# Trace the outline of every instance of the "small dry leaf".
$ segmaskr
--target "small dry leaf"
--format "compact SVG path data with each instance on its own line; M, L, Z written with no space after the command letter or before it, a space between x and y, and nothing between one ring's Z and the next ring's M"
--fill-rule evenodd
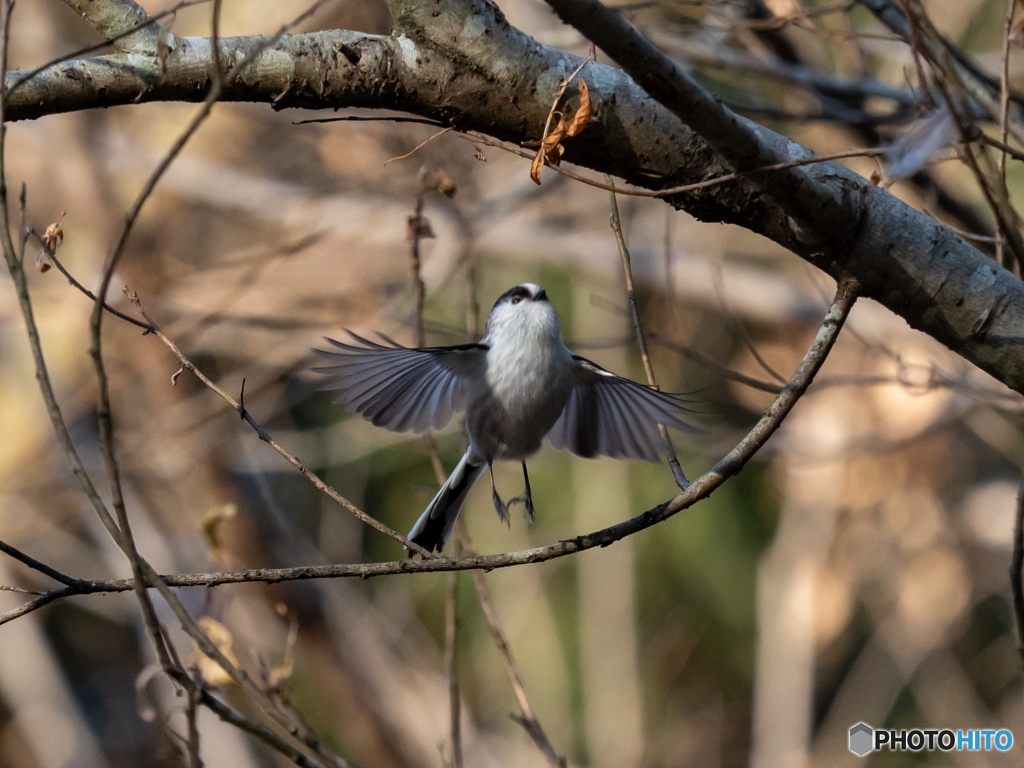
M213 507L207 512L203 519L202 528L203 533L210 547L212 559L226 565L230 559L230 553L224 545L219 535L220 527L224 522L236 516L237 512L237 507L233 502Z
M872 172L870 176L870 181L873 185L877 186L881 183L882 179L882 175L879 169L875 168Z
M543 148L538 148L537 152L531 164L530 177L537 185L541 185L540 176L540 171L544 164L544 152Z
M559 115L558 123L543 140L541 145L545 152L550 154L561 142L566 136L567 127L565 122L561 115Z
M442 171L433 171L425 174L423 181L423 190L439 192L449 198L453 198L457 190L456 184L447 174Z
M52 268L51 260L45 250L41 250L36 257L36 265L39 272L44 273Z
M765 0L765 4L772 14L778 19L782 21L795 21L798 25L806 28L813 29L813 25L806 15L805 11L800 4L798 0Z
M407 240L413 240L423 238L434 238L435 236L430 225L429 221L426 217L413 215L408 217L407 222Z
M233 637L230 632L223 624L208 616L199 619L198 624L226 658L234 665L238 665L237 658L232 651ZM220 686L227 685L233 682L232 678L221 666L197 649L196 653L195 662L204 681L211 686Z
M566 134L569 138L578 135L588 124L592 116L592 107L588 89L584 80L581 77L579 81L580 97L580 103L578 109L569 122L566 129Z
M63 230L60 225L63 219L66 215L66 212L62 211L60 218L55 222L49 225L42 236L44 247L50 251L55 251L58 245L62 244L64 236Z

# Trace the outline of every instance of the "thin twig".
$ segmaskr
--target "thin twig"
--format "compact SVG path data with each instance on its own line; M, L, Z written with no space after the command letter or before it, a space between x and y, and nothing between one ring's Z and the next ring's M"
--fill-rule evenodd
M444 662L448 688L450 719L451 768L464 768L461 733L461 696L458 671L458 632L459 628L458 609L458 572L452 571L447 574L445 597L445 649Z
M1009 88L1009 70L1010 40L1013 18L1017 0L1008 0L1007 14L1004 25L1002 60L1002 66L1000 76L1000 106L999 119L1000 141L1005 145L1007 141L1008 127L1007 123L1010 93ZM995 230L996 242L996 260L1006 268L1013 269L1013 261L1006 257L1003 240L1001 236L1001 222L997 217ZM1005 188L1006 182L1006 149L998 154L998 173Z
M781 384L785 383L786 379L773 368L764 359L757 349L756 345L743 324L731 309L725 295L722 273L720 268L716 268L713 273L713 281L716 293L725 315L729 320L737 336L763 370Z
M1023 478L1018 490L1016 517L1013 544L1013 552L1010 570L1010 582L1013 599L1014 612L1018 636L1018 652L1024 664L1024 582L1022 582L1022 569L1024 569L1024 480Z
M551 765L555 768L566 768L566 759L558 755L546 735L529 702L523 681L504 635L484 574L483 570L471 570L472 576L480 604L496 647L501 657L510 683L522 714L512 718L523 727ZM478 557L474 547L464 522L459 518L455 524L457 540L469 557Z
M836 160L858 157L875 157L883 155L887 151L883 148L868 148L837 153L774 164L740 172L736 172L700 182L655 191L619 188L590 179L570 171L560 166L547 165L560 174L571 179L602 190L635 197L663 198L705 189L756 174L783 170ZM466 131L458 134L469 141L500 149L530 160L534 158L535 154L515 145L511 145L474 131Z
M727 455L705 474L695 480L687 490L668 501L628 520L598 531L535 549L492 555L415 560L407 559L382 563L315 566L275 569L254 569L232 572L188 574L158 577L168 587L204 586L210 587L224 584L258 582L275 583L285 581L330 578L370 578L387 575L460 570L491 570L551 560L594 548L606 546L659 523L705 499L743 468L780 426L820 370L856 300L854 284L840 283L835 297L813 342L787 384L751 430ZM133 589L132 580L119 580L84 582L80 585L57 588L0 616L0 625L51 602L74 595L126 591Z
M39 561L5 542L0 541L0 551L17 560L37 571L60 583L67 585L73 585L83 583L79 579L66 575L46 564Z
M61 272L71 285L79 290L86 296L94 301L96 300L96 296L73 277L70 273L57 258L55 252L47 246L39 236L37 232L33 228L32 233L38 238L48 257L53 264ZM123 320L143 329L147 332L151 332L152 328L146 323L139 321L131 316L121 312L108 304L104 302L103 306L105 310L122 320Z
M640 352L648 383L655 391L660 389L654 374L635 294L630 255L624 240L615 191L610 191L609 195L611 212L610 217L610 225L616 239L625 277L628 301ZM685 491L689 484L676 455L671 438L665 425L659 423L658 428L666 448L667 457L675 480L680 489ZM610 175L605 174L605 183L614 188L614 181Z
M310 119L298 121L294 121L291 125L301 125L321 123L348 122L383 122L424 124L436 127L444 127L444 123L427 118L422 118L399 116L344 116L330 118Z
M130 300L139 310L148 323L153 332L171 351L175 355L182 366L194 374L199 380L223 399L255 430L260 439L272 447L322 492L328 495L344 507L362 522L389 536L410 550L428 558L433 557L429 552L365 513L324 482L294 456L281 447L249 413L233 398L201 372L162 331L142 306L137 294L126 290Z

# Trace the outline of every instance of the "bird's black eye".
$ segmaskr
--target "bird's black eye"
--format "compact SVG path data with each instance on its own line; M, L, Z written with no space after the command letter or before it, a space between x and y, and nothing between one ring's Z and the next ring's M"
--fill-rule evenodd
M512 304L515 305L521 302L523 298L516 296L518 297L514 297L511 301Z

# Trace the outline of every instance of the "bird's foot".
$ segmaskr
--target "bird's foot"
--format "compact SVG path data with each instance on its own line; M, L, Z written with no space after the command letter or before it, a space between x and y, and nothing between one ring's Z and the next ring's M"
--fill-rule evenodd
M524 493L519 496L513 498L508 501L508 506L510 507L517 503L522 503L524 506L523 513L526 520L531 524L535 521L535 508L533 503L531 494L527 493Z
M496 511L500 520L510 527L510 517L508 509L508 505L504 503L495 489L492 489L492 500Z

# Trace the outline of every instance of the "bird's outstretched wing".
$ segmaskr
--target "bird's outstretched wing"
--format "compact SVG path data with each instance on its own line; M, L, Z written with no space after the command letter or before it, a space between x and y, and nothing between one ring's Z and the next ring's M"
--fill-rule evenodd
M314 369L333 378L319 390L341 390L332 402L342 404L375 424L397 432L424 432L443 428L454 413L465 408L468 381L483 376L487 347L478 343L449 347L405 348L386 338L387 345L373 342L348 331L359 346L325 339L343 352L333 352L316 349L315 353L332 364Z
M617 458L637 458L656 462L665 448L658 424L690 432L700 431L678 419L677 415L691 412L679 396L659 391L611 373L588 360L574 355L578 368L576 374L577 382L559 419L548 433L547 438L556 449L566 449L577 455L588 458L601 455Z

